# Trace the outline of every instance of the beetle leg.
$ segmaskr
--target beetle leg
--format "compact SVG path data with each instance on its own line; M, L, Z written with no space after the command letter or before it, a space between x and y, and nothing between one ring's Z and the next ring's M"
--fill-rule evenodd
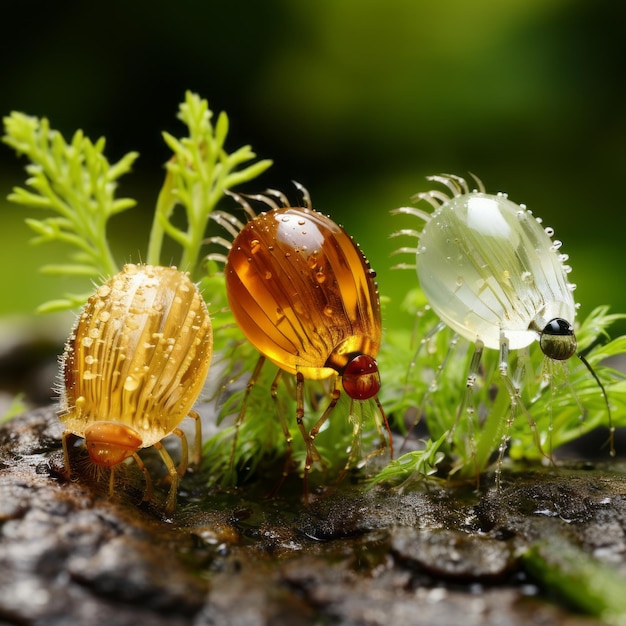
M139 455L135 452L132 456L134 460L138 467L143 473L146 485L144 493L142 497L142 501L149 501L153 499L153 493L152 482L147 469L144 464ZM115 466L111 466L110 485L110 489L113 490L113 479Z
M175 510L176 504L178 487L180 482L180 477L176 467L170 455L161 443L157 442L154 446L158 451L166 467L171 478L171 483L168 495L166 501L165 509L166 513L171 513Z
M196 466L199 466L201 462L202 452L202 424L200 416L198 412L194 410L190 410L187 416L195 420L195 427L193 448L191 458L191 463Z
M311 430L307 432L303 419L304 417L304 378L301 372L297 372L296 377L296 421L306 445L306 456L304 470L304 495L305 501L308 501L308 474L313 464L322 459L314 444L314 441L321 428L336 405L340 396L339 379L335 379L335 385L331 395L331 401L317 422Z
M188 467L189 457L189 448L187 438L185 434L181 429L177 427L171 433L175 435L181 440L181 459L179 464L177 468L177 473L181 478L186 472Z
M508 339L501 332L500 347L499 368L501 377L509 394L510 400L510 408L504 431L498 449L498 457L496 462L495 477L496 489L500 490L501 482L501 472L503 459L510 437L510 432L519 408L523 412L527 420L532 433L535 440L535 444L543 456L552 461L551 456L543 451L536 423L521 400L519 382L518 378L522 375L521 369L514 383L508 372L508 358L509 348ZM522 363L520 367L525 368L525 357L522 357Z
M479 372L480 365L484 348L483 342L478 338L475 343L475 347L466 381L466 387L461 404L459 407L454 425L448 436L448 440L452 445L454 438L454 434L460 418L463 413L466 413L468 428L468 443L470 447L470 451L474 464L476 472L476 485L479 485L479 478L478 466L476 460L476 451L474 433L475 406L474 389Z
M64 471L66 479L70 480L71 476L71 468L68 444L67 439L73 436L73 433L69 431L64 431L62 437L62 443L64 459Z
M292 442L293 438L290 431L283 411L278 399L277 388L283 374L283 370L279 369L272 383L270 390L271 396L274 403L279 421L284 434L286 445L286 450L285 459L281 476L279 483L272 493L277 493L285 479L289 474L292 462Z
M235 485L236 482L236 470L235 463L239 429L245 417L248 402L250 394L258 379L263 365L265 361L265 357L261 353L254 370L247 384L245 393L237 419L235 423L235 430L232 443L229 466L230 482Z

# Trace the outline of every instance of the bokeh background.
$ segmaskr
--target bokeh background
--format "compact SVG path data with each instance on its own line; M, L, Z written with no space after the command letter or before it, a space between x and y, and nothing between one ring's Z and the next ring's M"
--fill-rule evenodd
M5 115L14 110L45 117L68 137L79 127L93 139L105 134L111 162L133 149L142 153L132 174L123 179L119 194L139 199L138 208L115 219L112 231L121 260L138 259L147 246L148 225L169 154L159 132L165 129L180 136L184 129L174 116L188 88L207 98L213 111L226 110L231 120L230 149L249 142L260 157L274 159L275 165L252 186L256 192L272 186L289 191L294 178L309 188L316 207L344 225L363 248L378 273L380 292L391 299L385 310L385 326L410 323L400 307L404 294L416 281L412 271L392 271L392 251L401 243L387 236L396 229L418 225L406 216L390 217L389 210L410 202L410 195L430 188L425 175L442 172L479 175L490 191L506 191L512 200L525 203L556 231L570 257L582 316L601 303L626 312L624 281L626 129L626 4L617 0L449 0L442 2L411 0L226 0L112 1L99 4L71 1L14 3L0 39L0 112ZM67 327L66 317L32 320L33 308L72 286L61 280L42 277L36 271L42 261L62 261L63 252L54 247L30 247L24 209L4 201L13 186L24 183L23 162L5 145L0 146L0 319L22 318L41 328Z

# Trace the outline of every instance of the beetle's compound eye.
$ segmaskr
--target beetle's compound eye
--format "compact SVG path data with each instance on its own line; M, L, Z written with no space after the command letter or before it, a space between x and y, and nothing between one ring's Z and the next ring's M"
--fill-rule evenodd
M361 354L356 356L348 362L343 372L342 378L344 390L352 398L358 400L365 400L376 396L381 386L379 371L375 359L368 355Z
M555 360L566 360L573 356L577 348L577 341L573 331L572 325L567 321L561 318L554 318L545 326L540 335L540 345L541 349L546 356Z

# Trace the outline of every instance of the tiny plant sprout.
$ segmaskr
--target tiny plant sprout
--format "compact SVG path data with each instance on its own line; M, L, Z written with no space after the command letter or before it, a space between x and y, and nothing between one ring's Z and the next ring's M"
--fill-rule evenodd
M99 287L85 305L73 329L62 358L61 420L65 427L63 442L66 473L70 474L70 460L67 441L70 434L84 438L91 462L97 466L110 468L110 492L114 490L114 467L131 456L145 475L147 499L152 493L150 478L137 452L141 448L153 446L158 450L171 478L171 485L166 502L166 511L171 513L175 509L178 484L188 465L188 444L179 424L187 415L195 419L194 461L198 463L201 447L201 429L199 416L191 409L203 386L208 370L213 346L211 321L206 306L198 289L186 274L173 267L128 264L118 274ZM160 441L169 434L177 435L182 441L182 459L177 468Z
M381 384L376 358L381 343L381 319L379 299L373 271L359 248L345 231L328 217L312 209L308 192L300 185L304 206L291 206L284 194L272 190L251 198L265 204L270 209L257 215L242 196L234 196L250 217L245 225L224 213L216 212L211 216L229 230L235 240L215 239L229 249L227 256L217 254L225 263L225 278L228 301L234 317L243 332L261 355L256 368L251 376L236 425L243 421L249 394L266 359L280 368L272 385L272 397L276 400L276 388L284 371L296 377L296 422L306 445L304 472L305 499L308 495L308 474L313 464L322 459L314 444L315 438L337 404L342 390L354 401L374 400L389 437L390 451L392 446L388 422L377 395ZM304 380L334 380L330 402L313 427L307 430L304 421ZM289 428L277 404L277 410L288 446L288 457L284 472L286 474L291 453ZM233 455L238 437L235 433Z
M417 248L401 248L398 252L416 253L416 265L404 264L398 267L416 267L420 285L430 305L443 323L476 346L467 378L467 391L457 413L457 423L461 413L466 412L471 424L474 411L472 391L478 375L484 348L499 351L499 372L510 398L509 420L499 447L496 481L499 486L501 464L508 440L510 427L518 409L525 413L533 429L534 421L520 399L520 383L530 344L537 340L545 356L553 362L563 362L578 353L573 324L577 308L573 296L574 285L569 282L568 275L571 269L566 263L568 257L560 252L561 242L552 239L553 229L543 227L525 206L515 204L504 194L487 194L481 180L475 179L479 190L470 191L465 179L452 175L438 175L427 179L442 185L447 191L435 190L418 194L416 199L430 205L431 212L415 207L402 207L393 212L415 216L425 222L421 231L403 230L395 234L417 236ZM605 400L611 429L611 451L613 455L613 430L610 411L604 387L583 356L578 355L597 382ZM509 373L509 351L518 351L518 367L512 377Z

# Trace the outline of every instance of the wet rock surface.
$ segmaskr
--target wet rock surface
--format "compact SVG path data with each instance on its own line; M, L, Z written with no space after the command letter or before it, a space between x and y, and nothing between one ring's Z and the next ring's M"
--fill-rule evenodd
M504 473L500 493L486 484L480 494L469 488L434 482L417 483L409 493L383 488L368 490L345 483L308 507L301 505L298 490L271 501L254 497L254 488L238 493L207 494L201 471L184 477L177 511L166 518L159 502L142 502L142 475L131 465L113 500L107 497L107 480L97 480L87 466L78 472L79 478L68 482L62 475L61 429L53 407L33 411L4 424L0 430L0 623L31 624L201 625L400 624L555 624L576 625L601 623L597 619L573 612L529 576L519 555L536 542L565 541L615 569L615 576L626 575L626 474L616 462L602 470L586 465ZM157 497L163 498L167 489L156 484Z

